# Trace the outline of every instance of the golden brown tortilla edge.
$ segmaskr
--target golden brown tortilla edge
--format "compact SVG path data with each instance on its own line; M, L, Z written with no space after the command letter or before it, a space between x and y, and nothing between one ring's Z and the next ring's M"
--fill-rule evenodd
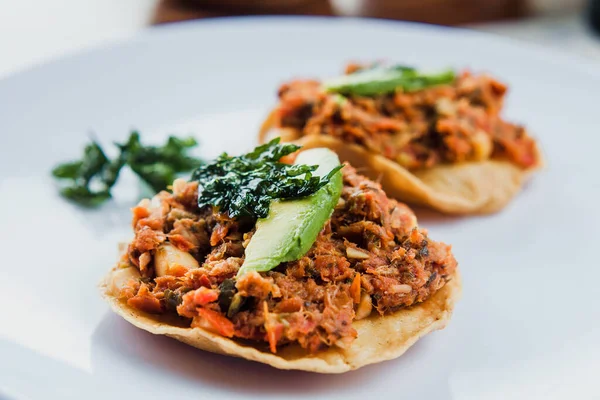
M183 328L163 322L160 317L144 313L129 306L123 301L114 296L109 289L114 267L100 284L101 294L114 312L135 326L153 334L168 336L192 346L210 352L237 357L266 364L279 369L333 374L346 372L367 365L399 357L420 338L432 331L442 329L447 325L455 305L461 294L461 283L458 269L450 281L429 299L422 303L385 316L373 315L363 320L354 321L353 325L359 333L359 337L348 350L334 347L322 352L311 355L307 354L298 346L288 346L277 354L272 354L268 350L262 351L256 347L230 339L201 328ZM381 339L381 333L387 330L395 332L402 331L401 335L384 342L372 340L373 336Z

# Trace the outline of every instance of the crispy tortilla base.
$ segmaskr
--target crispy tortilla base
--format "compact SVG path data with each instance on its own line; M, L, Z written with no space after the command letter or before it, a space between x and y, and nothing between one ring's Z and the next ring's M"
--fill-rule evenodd
M300 136L293 128L276 129L276 110L274 110L263 123L258 136L259 142L263 143L280 135L283 141L292 141L306 148L326 147L336 152L342 161L348 161L362 174L374 180L379 180L387 194L401 201L429 207L442 212L452 214L485 214L497 212L506 206L519 191L529 176L544 165L540 150L536 148L539 164L526 171L506 161L490 160L438 166L422 170L410 171L391 160L356 144L345 143L334 137L323 135Z
M290 370L301 370L322 373L342 373L367 365L399 357L420 338L430 332L444 328L450 319L454 306L461 293L461 284L458 270L444 287L423 303L382 317L375 312L368 318L354 322L353 325L358 332L358 337L348 349L334 347L316 354L309 355L298 345L287 346L279 350L277 354L271 353L266 345L256 345L246 341L233 340L200 328L186 327L174 320L155 315L146 314L129 306L114 296L110 291L113 269L101 284L101 293L115 312L137 327L154 334L168 336L200 349L212 352L264 363L276 368Z

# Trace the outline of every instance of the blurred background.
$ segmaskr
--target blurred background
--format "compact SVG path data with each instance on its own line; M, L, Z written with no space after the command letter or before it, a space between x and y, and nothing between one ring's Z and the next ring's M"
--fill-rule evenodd
M0 77L68 53L135 34L150 26L176 23L180 21L225 16L254 15L322 15L336 17L365 17L424 22L434 24L462 26L528 41L600 61L600 0L82 0L0 0Z

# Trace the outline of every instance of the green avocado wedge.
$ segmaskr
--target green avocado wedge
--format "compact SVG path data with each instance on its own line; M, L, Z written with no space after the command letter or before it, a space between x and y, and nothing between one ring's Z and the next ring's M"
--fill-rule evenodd
M330 179L328 183L313 194L304 198L292 200L278 200L272 201L267 217L258 219L255 232L245 250L245 260L237 275L238 278L250 271L265 272L274 268L283 262L296 260L302 257L312 246L325 223L330 217L341 195L343 184L341 171L337 171ZM340 165L338 156L329 149L320 148L303 151L297 156L295 164L318 165L313 175L324 176Z
M345 75L323 82L323 86L326 91L332 93L338 93L344 95L373 96L394 92L396 89L401 88L406 91L417 91L428 87L452 83L455 79L455 74L453 70L448 70L431 73L424 73L410 67L400 66L384 67L378 66L373 68L359 71L351 74Z

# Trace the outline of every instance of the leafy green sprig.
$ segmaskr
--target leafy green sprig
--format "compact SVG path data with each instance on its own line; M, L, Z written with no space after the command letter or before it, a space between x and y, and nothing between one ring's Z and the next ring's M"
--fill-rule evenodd
M233 218L245 217L258 218L264 218L268 215L270 202L275 199L294 199L311 195L328 183L330 179L342 166L336 168L323 177L312 175L319 166L299 165L291 165L280 162L281 158L298 150L301 147L294 144L279 144L281 138L276 138L268 143L255 148L252 152L239 156L230 156L226 153L222 153L213 163L202 165L192 173L192 179L199 182L198 206L202 207L210 205L217 207Z
M112 160L107 157L103 149L97 142L93 141L85 147L81 160L63 163L55 167L52 171L54 178L69 181L60 191L62 196L81 205L91 207L100 205L111 197L111 189L116 183L123 167L127 166L155 192L166 189L173 181L178 173L186 172L198 167L202 161L187 154L188 149L195 147L197 143L194 138L178 138L171 135L163 146L145 146L141 143L139 132L132 131L126 143L115 143L119 151L118 156Z

